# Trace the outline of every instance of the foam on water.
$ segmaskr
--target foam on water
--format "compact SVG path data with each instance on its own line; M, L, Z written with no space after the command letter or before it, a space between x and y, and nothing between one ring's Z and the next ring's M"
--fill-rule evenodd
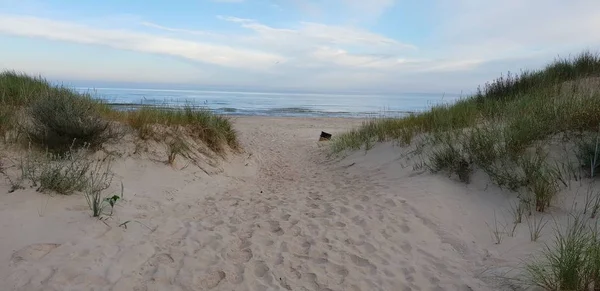
M178 108L188 105L205 108L220 114L250 116L256 115L263 116L348 117L397 116L402 116L410 112L426 110L435 104L451 102L458 99L459 95L418 93L412 94L333 94L299 93L249 92L152 89L122 88L99 88L92 90L81 88L76 88L79 92L90 93L95 97L106 101L122 109L134 109L142 105L148 105Z

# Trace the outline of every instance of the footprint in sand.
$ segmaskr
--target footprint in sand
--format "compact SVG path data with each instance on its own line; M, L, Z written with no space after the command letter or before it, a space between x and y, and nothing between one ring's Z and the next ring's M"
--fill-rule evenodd
M36 244L30 245L19 250L13 253L11 260L11 264L17 264L23 261L29 261L36 260L40 259L45 256L53 250L60 246L60 244L54 244L48 243L46 244Z
M256 277L261 278L265 276L269 270L268 266L262 261L256 261L254 265L254 273Z
M201 290L213 289L214 288L219 285L219 284L222 280L226 278L226 273L222 271L217 271L209 274L201 278L197 279L196 284L199 288Z

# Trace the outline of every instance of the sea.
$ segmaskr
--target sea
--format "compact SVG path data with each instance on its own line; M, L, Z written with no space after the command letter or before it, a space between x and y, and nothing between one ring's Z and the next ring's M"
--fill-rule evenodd
M460 98L460 94L422 93L378 94L336 93L290 93L213 90L182 90L127 88L97 88L91 89L76 86L75 90L81 93L87 93L116 107L125 110L139 108L139 106L158 106L172 108L180 108L186 106L208 109L218 114L237 116L309 117L339 117L354 118L377 117L400 117L408 114L427 110L434 105L453 102Z

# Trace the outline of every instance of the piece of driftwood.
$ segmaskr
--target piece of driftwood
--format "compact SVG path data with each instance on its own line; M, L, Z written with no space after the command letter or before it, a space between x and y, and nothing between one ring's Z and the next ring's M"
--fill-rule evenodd
M321 141L330 140L332 136L331 134L327 133L322 131L320 136L319 141Z

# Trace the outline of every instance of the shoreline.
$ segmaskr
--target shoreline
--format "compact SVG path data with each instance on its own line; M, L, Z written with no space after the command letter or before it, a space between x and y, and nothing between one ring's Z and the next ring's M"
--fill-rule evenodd
M153 108L163 110L180 110L188 107L194 110L208 110L218 115L233 116L248 116L281 117L285 118L290 117L322 117L326 118L330 117L337 118L373 118L388 117L399 118L407 116L411 114L419 113L419 111L402 110L388 111L382 110L378 112L372 111L357 112L345 111L322 111L305 107L290 107L268 108L245 109L229 107L223 107L215 108L202 104L193 104L195 103L180 105L175 104L169 105L160 104L128 103L105 103L109 106L118 111L133 110L137 110L143 108Z

